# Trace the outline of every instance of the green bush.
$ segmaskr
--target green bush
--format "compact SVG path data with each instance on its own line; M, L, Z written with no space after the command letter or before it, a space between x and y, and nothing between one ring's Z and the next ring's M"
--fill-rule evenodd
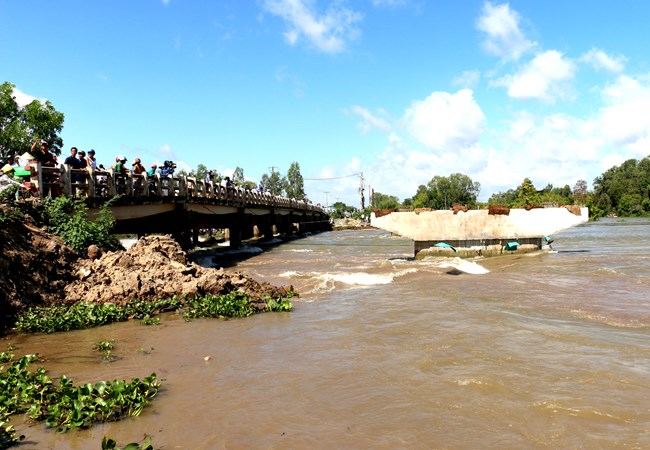
M89 245L94 244L105 250L112 250L120 248L119 240L111 234L115 221L109 207L110 202L101 207L99 215L94 221L88 219L88 209L83 199L75 199L71 197L62 196L53 199L48 197L45 202L45 208L47 215L47 221L52 232L57 235L78 254L84 253Z

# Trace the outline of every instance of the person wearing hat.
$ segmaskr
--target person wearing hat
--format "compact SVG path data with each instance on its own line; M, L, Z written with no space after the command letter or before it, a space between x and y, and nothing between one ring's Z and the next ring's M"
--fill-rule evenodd
M115 183L118 195L125 193L126 185L126 181L125 176L127 175L128 171L125 165L127 159L124 155L119 155L116 159L117 161L113 170L113 172L115 179Z
M151 177L155 176L157 167L157 164L153 164L149 170L148 169L147 174L150 178Z
M135 160L132 166L133 168L133 173L136 174L141 174L145 172L146 170L144 166L142 165L141 160L140 158L135 158Z
M126 175L127 171L125 164L127 162L127 158L123 155L119 155L116 159L116 163L114 169L114 173L124 175Z
M15 179L14 174L15 170L13 166L9 164L5 164L2 168L2 172L0 174L0 194L12 186L17 186L24 189L24 185ZM16 199L19 199L19 194L20 193L16 192Z
M93 171L97 169L97 161L95 157L95 151L96 150L92 149L88 151L88 155L86 158L87 167L90 169L88 170L92 169Z
M81 149L78 153L78 160L79 158L78 165L79 169L86 169L88 165L86 157L86 152L82 150Z

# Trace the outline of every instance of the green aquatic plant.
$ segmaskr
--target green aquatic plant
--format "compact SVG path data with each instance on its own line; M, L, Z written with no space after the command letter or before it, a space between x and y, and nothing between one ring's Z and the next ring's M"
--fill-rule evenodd
M160 318L158 317L146 317L140 320L141 324L146 325L144 326L155 325L159 325L160 323Z
M104 436L102 443L102 450L155 450L151 443L151 436L146 435L142 443L138 443L136 442L127 444L125 447L121 448L117 447L117 443L115 440L108 438Z
M14 354L7 352L0 352L0 363L4 363L8 362L12 360L14 356Z
M116 322L124 321L130 318L142 319L159 312L177 309L181 303L176 297L169 299L161 299L153 302L137 301L130 302L125 306L121 306L110 303L77 303L70 305L31 308L19 315L15 325L20 332L27 333L43 332L48 333L63 331L67 331L94 327Z
M161 321L156 315L162 312L181 310L181 316L187 320L200 317L224 318L229 317L246 317L258 312L271 311L290 311L293 305L286 299L265 297L262 303L258 302L253 305L249 296L242 292L237 291L218 296L208 295L203 297L181 298L174 296L170 298L153 301L134 300L123 306L107 303L76 303L71 305L31 308L19 315L16 322L16 328L22 333L34 333L39 332L48 333L88 328L136 318L146 325L157 325ZM287 299L294 296L293 292L287 292Z
M113 340L109 341L100 341L95 344L95 348L96 350L104 352L104 359L108 361L112 360L111 359L111 355L112 351L115 347L115 342L116 341Z
M33 371L29 370L30 364L38 360L38 355L26 355L13 363L6 370L0 366L0 444L0 448L5 448L22 439L6 423L12 414L26 413L31 420L44 421L47 425L60 431L65 431L75 428L90 427L93 423L117 420L129 416L138 416L146 405L156 396L160 386L154 373L143 379L135 378L130 381L116 380L110 382L102 381L94 384L88 383L76 387L72 381L63 374L56 383L47 375L45 369L40 367Z
M220 318L231 317L246 317L253 314L255 310L250 304L249 299L245 294L236 291L225 295L219 296L206 295L205 297L197 297L186 302L187 308L182 313L182 317L187 320L202 317Z
M95 348L100 351L113 350L115 347L115 342L116 341L113 340L109 341L100 341L95 344Z

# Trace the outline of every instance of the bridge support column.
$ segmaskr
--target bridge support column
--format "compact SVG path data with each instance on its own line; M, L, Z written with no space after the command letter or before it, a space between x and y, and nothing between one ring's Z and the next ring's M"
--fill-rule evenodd
M240 225L234 222L228 229L228 235L230 243L230 248L240 248L242 244L242 230Z

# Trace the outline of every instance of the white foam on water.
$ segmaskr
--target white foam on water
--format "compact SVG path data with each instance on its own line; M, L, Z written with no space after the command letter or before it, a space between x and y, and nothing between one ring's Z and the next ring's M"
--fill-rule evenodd
M264 250L259 247L253 246L245 246L247 247L243 247L236 249L228 250L222 253L225 254L229 255L244 254L258 254L264 252L262 251Z
M478 275L486 274L490 272L489 270L477 263L470 261L465 260L461 258L454 258L450 260L447 258L439 261L439 267L444 268L452 268L467 274Z
M395 278L405 275L409 273L417 272L417 268L411 268L396 272L380 274L373 274L365 272L335 272L331 273L305 272L289 271L281 273L280 276L285 278L314 279L321 280L323 285L334 282L357 287L367 286L384 285L392 283Z

